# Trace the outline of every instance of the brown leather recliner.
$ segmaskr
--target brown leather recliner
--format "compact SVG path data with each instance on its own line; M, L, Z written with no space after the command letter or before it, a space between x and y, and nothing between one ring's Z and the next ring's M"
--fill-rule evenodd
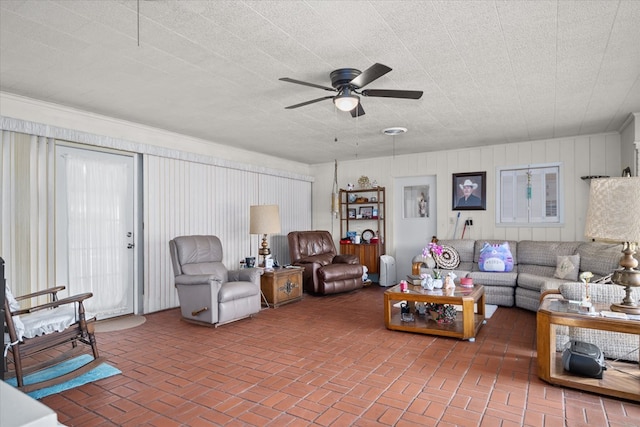
M289 251L292 265L304 267L303 278L303 285L306 292L321 295L351 291L363 287L363 268L357 256L348 254L338 255L331 234L327 231L295 231L288 234Z

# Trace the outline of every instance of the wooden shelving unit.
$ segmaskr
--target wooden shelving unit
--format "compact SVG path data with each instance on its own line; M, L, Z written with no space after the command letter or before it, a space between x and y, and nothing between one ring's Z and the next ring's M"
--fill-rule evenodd
M366 230L372 230L378 242L345 243L340 243L340 253L357 255L363 265L367 266L368 272L376 282L380 271L379 260L380 256L385 254L386 214L386 196L384 187L375 187L367 189L340 190L340 239L346 237L348 231L354 231L361 235ZM371 217L357 217L366 214L371 211ZM348 214L352 211L352 217Z

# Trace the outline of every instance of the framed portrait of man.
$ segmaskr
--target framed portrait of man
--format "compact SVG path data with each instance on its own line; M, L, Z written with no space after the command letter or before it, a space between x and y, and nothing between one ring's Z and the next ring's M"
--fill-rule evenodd
M470 173L462 173L452 174L453 180L452 210L486 210L486 172L472 172Z

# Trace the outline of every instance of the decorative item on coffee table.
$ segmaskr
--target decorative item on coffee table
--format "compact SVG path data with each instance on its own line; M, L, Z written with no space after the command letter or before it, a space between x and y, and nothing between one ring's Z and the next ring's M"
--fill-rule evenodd
M456 318L457 314L457 310L454 305L446 304L426 303L426 311L430 313L432 319L440 324L449 324L454 322Z

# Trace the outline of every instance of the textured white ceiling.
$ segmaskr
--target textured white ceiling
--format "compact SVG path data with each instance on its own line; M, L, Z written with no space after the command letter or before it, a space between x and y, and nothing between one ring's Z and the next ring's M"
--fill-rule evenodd
M1 0L0 5L0 90L161 128L219 143L311 164L341 160L393 155L411 153L613 131L617 131L631 112L640 112L640 1L199 1L139 1L139 26L136 0L101 0L19 1ZM284 107L330 94L320 89L278 81L283 76L331 87L329 72L345 66L364 70L378 61L394 69L366 87L372 89L401 89L425 91L420 101L365 97L361 100L367 115L354 119L347 113L336 111L330 99L293 110ZM408 127L408 133L393 138L380 133L385 127Z

